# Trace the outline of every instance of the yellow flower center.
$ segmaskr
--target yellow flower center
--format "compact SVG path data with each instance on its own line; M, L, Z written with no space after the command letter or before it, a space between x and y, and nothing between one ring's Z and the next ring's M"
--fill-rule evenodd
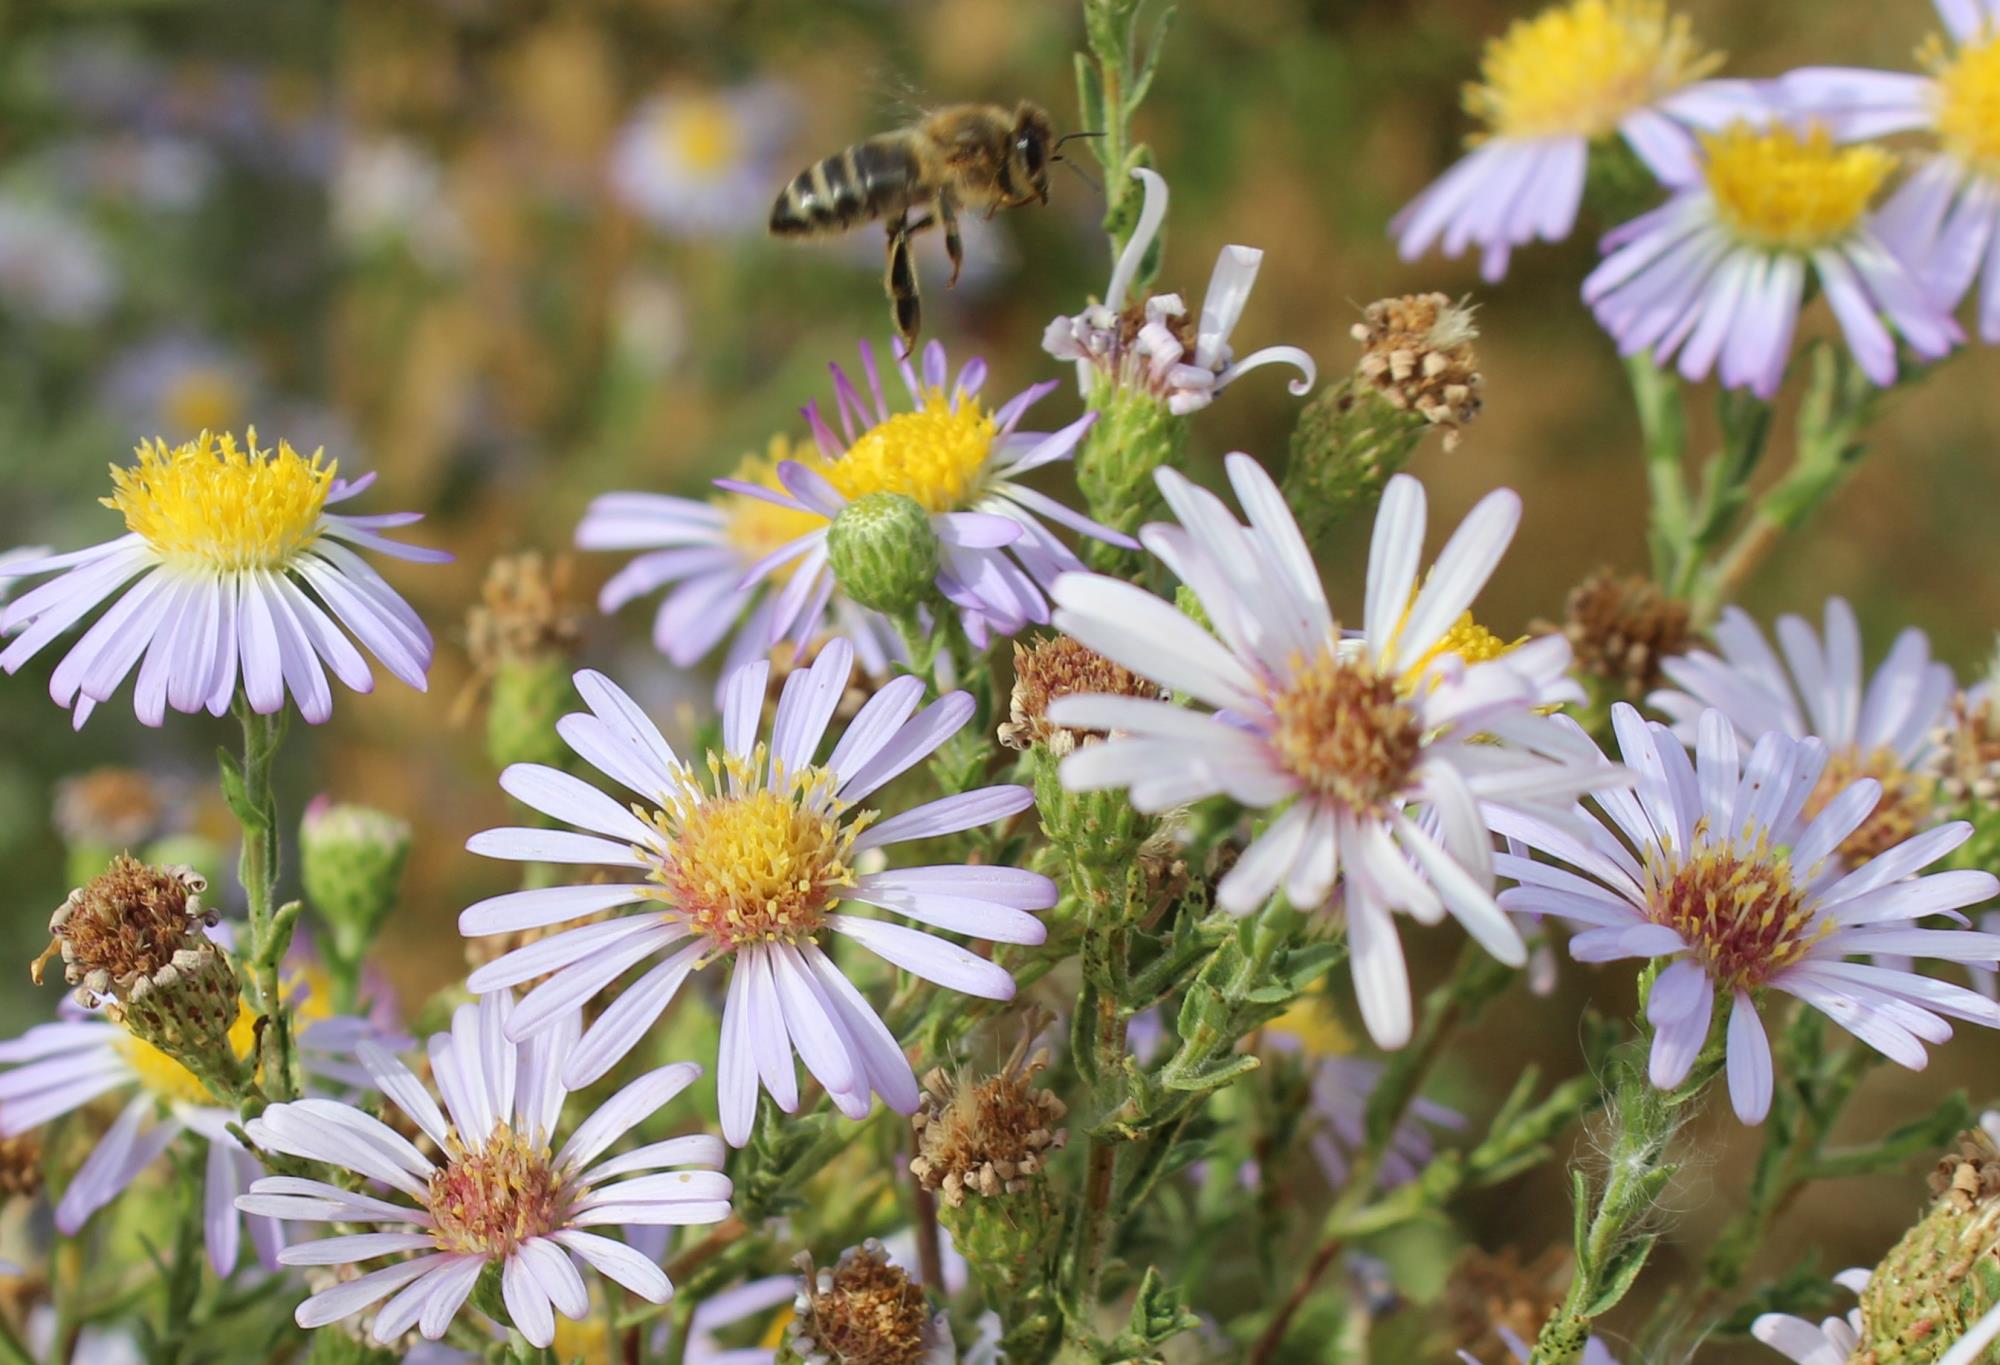
M254 428L241 449L231 435L216 437L206 432L196 439L171 448L159 439L136 447L137 463L129 468L112 467L113 495L102 502L123 514L128 529L139 534L167 561L214 571L285 567L320 535L322 510L338 465L317 453L306 459L282 441L275 452L256 448Z
M1933 71L1937 81L1936 131L1947 153L1988 175L2000 174L2000 33L1950 52L1941 37L1935 37L1919 51L1919 59Z
M584 1319L573 1320L559 1314L556 1318L552 1351L556 1360L594 1365L619 1358L613 1354L609 1327L601 1311L593 1302L594 1311Z
M665 901L722 950L765 941L801 942L811 940L855 876L851 863L855 838L875 818L871 811L844 820L845 806L831 797L839 778L829 770L812 766L774 777L770 786L753 786L754 777L766 760L762 745L750 759L709 757L717 793L742 789L743 795L707 794L688 775L685 788L663 811L638 812L671 840L671 852L650 874Z
M1456 655L1468 666L1498 660L1518 647L1523 640L1505 641L1475 620L1471 612L1467 610L1445 633L1436 644L1407 669L1399 680L1398 687L1406 696L1414 693L1426 670L1439 660L1449 655Z
M215 1101L201 1081L181 1063L159 1048L130 1034L120 1034L115 1044L137 1074L142 1086L163 1102L213 1106ZM254 1014L246 1004L239 1004L239 1014L229 1033L230 1045L239 1058L250 1056L254 1043Z
M757 560L825 525L825 518L811 512L784 507L743 493L721 492L715 500L726 512L726 537L750 560ZM825 476L828 465L815 449L796 449L785 436L773 436L764 455L747 455L731 476L737 480L784 493L776 468L785 461L795 461ZM781 582L790 577L796 563L784 567L774 577Z
M1721 988L1758 987L1780 970L1798 961L1833 926L1816 920L1795 881L1787 851L1770 846L1763 835L1747 852L1737 853L1731 843L1710 843L1705 829L1698 831L1694 856L1669 868L1649 858L1645 870L1647 908L1650 919L1677 931L1689 946L1691 956Z
M1851 746L1834 752L1801 810L1806 820L1815 817L1826 804L1861 778L1874 778L1881 784L1882 794L1871 814L1838 846L1837 855L1848 868L1855 868L1930 827L1936 820L1936 792L1934 780L1906 769L1891 749L1881 748L1864 751Z
M504 1121L496 1125L481 1151L469 1152L454 1132L447 1141L448 1164L430 1175L428 1204L435 1223L431 1236L441 1252L505 1257L524 1241L561 1229L567 1207L561 1174L555 1170L549 1149L515 1133Z
M1310 788L1357 811L1373 811L1393 804L1406 785L1423 743L1416 715L1404 702L1395 679L1379 673L1361 655L1345 658L1327 649L1311 662L1296 664L1284 689L1269 700L1277 722L1271 741L1283 765Z
M741 130L729 105L723 100L712 97L690 97L671 102L659 115L656 133L670 156L701 176L712 177L739 160L743 140Z
M843 456L822 469L834 486L850 500L876 493L895 493L910 497L932 514L962 510L980 491L980 479L999 429L990 414L972 397L961 398L955 406L942 390L932 390L919 410L895 414L861 435Z
M1761 131L1739 123L1722 132L1703 135L1707 183L1722 222L1747 241L1768 248L1808 250L1836 242L1855 230L1868 211L1873 197L1897 163L1894 154L1873 145L1836 146L1825 128L1816 126L1803 136L1781 126Z
M230 429L242 419L246 396L242 384L227 369L216 366L192 366L178 376L163 396L163 414L175 435Z
M1720 54L1704 54L1696 45L1684 16L1669 16L1660 0L1575 0L1519 22L1486 46L1479 83L1467 85L1464 98L1467 111L1485 122L1495 136L1517 138L1565 135L1597 138L1611 134L1627 115L1706 75L1721 62Z
M1350 1054L1356 1051L1354 1041L1324 997L1315 995L1302 997L1268 1025L1270 1029L1296 1038L1308 1054L1333 1056Z

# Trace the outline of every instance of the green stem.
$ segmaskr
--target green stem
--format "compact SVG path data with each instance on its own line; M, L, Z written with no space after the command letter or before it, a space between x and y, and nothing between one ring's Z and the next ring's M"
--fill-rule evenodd
M0 1361L7 1365L37 1365L34 1359L6 1321L5 1316L0 1316Z
M281 846L272 772L285 732L285 712L260 716L240 697L236 707L244 730L240 766L224 782L235 787L230 802L243 831L239 873L248 912L247 953L249 999L258 1019L256 1080L261 1084L245 1086L259 1093L243 1097L251 1102L297 1098L291 1020L282 998L282 960L300 909L297 904L276 905Z
M1625 365L1641 427L1644 460L1650 497L1649 540L1655 580L1665 585L1675 579L1687 554L1691 512L1683 466L1686 443L1686 417L1676 379L1656 365L1648 351L1626 358Z

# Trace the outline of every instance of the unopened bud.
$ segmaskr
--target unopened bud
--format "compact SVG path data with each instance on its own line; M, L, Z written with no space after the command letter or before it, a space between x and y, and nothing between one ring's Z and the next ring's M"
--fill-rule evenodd
M1171 412L1165 403L1147 391L1100 382L1093 387L1090 403L1100 415L1078 448L1075 461L1077 483L1093 519L1131 537L1145 524L1161 517L1165 505L1154 475L1163 467L1180 468L1184 463L1189 419ZM1142 564L1143 555L1090 537L1081 543L1087 564L1098 572L1119 573Z
M322 795L308 805L300 829L300 872L307 899L331 932L333 954L342 962L357 963L398 901L400 884L411 843L410 824L394 816L359 804L335 803Z
M496 558L483 581L481 601L467 612L467 647L476 673L467 700L484 691L487 702L487 745L489 760L500 767L526 761L561 766L567 753L554 726L573 701L570 679L573 657L581 641L581 613L570 599L570 565L566 557L548 561L536 551Z
M83 1005L105 1004L107 1014L135 1036L181 1063L221 1099L231 1098L241 1073L230 1035L241 1011L237 978L229 959L203 931L216 920L199 902L206 880L185 866L155 867L121 855L91 882L73 891L50 919L51 947L33 967L38 982L45 959L59 953L67 980Z
M930 595L940 566L940 547L928 513L915 499L896 493L873 493L851 501L835 517L827 533L828 558L841 592L859 604L895 617L911 612Z
M1955 1149L1939 1160L1928 1182L1933 1201L1927 1213L1880 1262L1860 1296L1861 1342L1854 1359L1893 1365L1913 1365L1934 1360L2000 1300L2000 1275L1992 1272L2000 1249L2000 1149L1983 1129L1965 1132Z
M1481 412L1483 383L1471 344L1477 333L1469 306L1435 293L1380 300L1370 305L1352 331L1364 351L1351 377L1322 391L1305 405L1294 433L1282 488L1307 537L1319 540L1335 523L1374 504L1391 476L1401 470L1429 430L1442 429L1446 451L1456 448L1461 428Z

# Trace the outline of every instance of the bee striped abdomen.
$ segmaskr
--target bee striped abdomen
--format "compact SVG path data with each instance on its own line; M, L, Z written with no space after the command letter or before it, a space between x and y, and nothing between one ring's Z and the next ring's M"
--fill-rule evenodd
M801 235L845 230L858 223L900 213L909 206L912 186L918 178L916 161L903 137L882 136L857 144L800 172L779 195L771 213L770 230L779 235Z

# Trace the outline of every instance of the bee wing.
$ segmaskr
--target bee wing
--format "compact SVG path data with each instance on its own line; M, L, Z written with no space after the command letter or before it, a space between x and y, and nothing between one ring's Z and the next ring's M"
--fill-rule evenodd
M937 106L923 97L923 92L907 74L883 65L870 70L867 84L871 94L869 102L872 117L882 128L899 127L920 122L931 114Z

